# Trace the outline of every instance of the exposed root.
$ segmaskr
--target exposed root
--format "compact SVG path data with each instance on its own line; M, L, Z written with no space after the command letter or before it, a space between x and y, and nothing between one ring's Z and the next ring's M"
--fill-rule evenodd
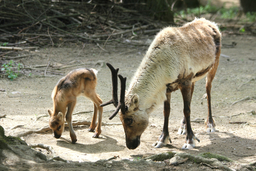
M55 152L54 151L52 147L50 146L49 146L42 144L34 144L32 145L28 145L32 148L40 148L45 149L49 152L54 155Z
M162 153L154 155L144 158L146 160L159 161L163 161L167 159L170 159L174 157L176 153L174 152L165 152L167 153Z
M159 161L163 161L169 159L170 159L170 165L174 165L176 166L184 163L188 161L190 161L197 164L201 164L207 166L211 168L225 170L230 171L234 170L222 164L221 161L224 162L222 161L230 162L231 160L223 156L219 157L220 155L211 154L210 156L208 155L203 154L202 156L197 156L186 153L166 152L168 153L163 153L154 155L144 158L146 160Z

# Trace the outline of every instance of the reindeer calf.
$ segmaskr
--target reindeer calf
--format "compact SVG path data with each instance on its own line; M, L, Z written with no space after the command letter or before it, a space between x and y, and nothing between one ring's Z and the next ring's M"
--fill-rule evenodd
M52 93L53 105L53 111L48 110L50 117L49 123L50 127L54 132L54 138L60 138L64 129L65 125L65 117L68 124L70 132L70 136L73 144L77 141L77 140L72 124L72 113L76 104L77 96L82 95L88 97L94 104L94 114L89 129L90 133L94 131L96 127L96 131L93 137L96 138L100 136L101 130L102 115L103 109L100 105L102 101L96 93L97 78L96 77L97 71L94 69L77 69L72 71L64 77L59 80ZM99 115L97 127L96 126L97 112L99 110Z

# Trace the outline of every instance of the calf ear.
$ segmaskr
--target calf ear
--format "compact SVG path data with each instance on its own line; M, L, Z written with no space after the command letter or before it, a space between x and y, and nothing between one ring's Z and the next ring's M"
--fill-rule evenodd
M52 116L52 111L50 110L48 110L49 115Z
M59 112L57 116L57 118L63 118L63 113L61 112Z

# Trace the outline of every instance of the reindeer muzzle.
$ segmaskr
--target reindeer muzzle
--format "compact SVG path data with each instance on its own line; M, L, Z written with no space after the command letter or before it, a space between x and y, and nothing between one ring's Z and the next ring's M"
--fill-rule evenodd
M59 138L62 136L60 135L55 132L54 133L54 137L58 139Z
M127 139L126 140L126 144L127 148L132 149L136 149L140 144L140 136L135 137L137 138L131 140Z

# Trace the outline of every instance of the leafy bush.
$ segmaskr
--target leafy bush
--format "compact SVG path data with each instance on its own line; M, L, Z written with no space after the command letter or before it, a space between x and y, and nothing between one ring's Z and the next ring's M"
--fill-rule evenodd
M13 60L10 60L9 63L4 63L2 66L1 71L5 73L4 74L8 77L8 79L12 80L17 78L19 74L21 67L22 69L22 64L20 63L14 63Z

